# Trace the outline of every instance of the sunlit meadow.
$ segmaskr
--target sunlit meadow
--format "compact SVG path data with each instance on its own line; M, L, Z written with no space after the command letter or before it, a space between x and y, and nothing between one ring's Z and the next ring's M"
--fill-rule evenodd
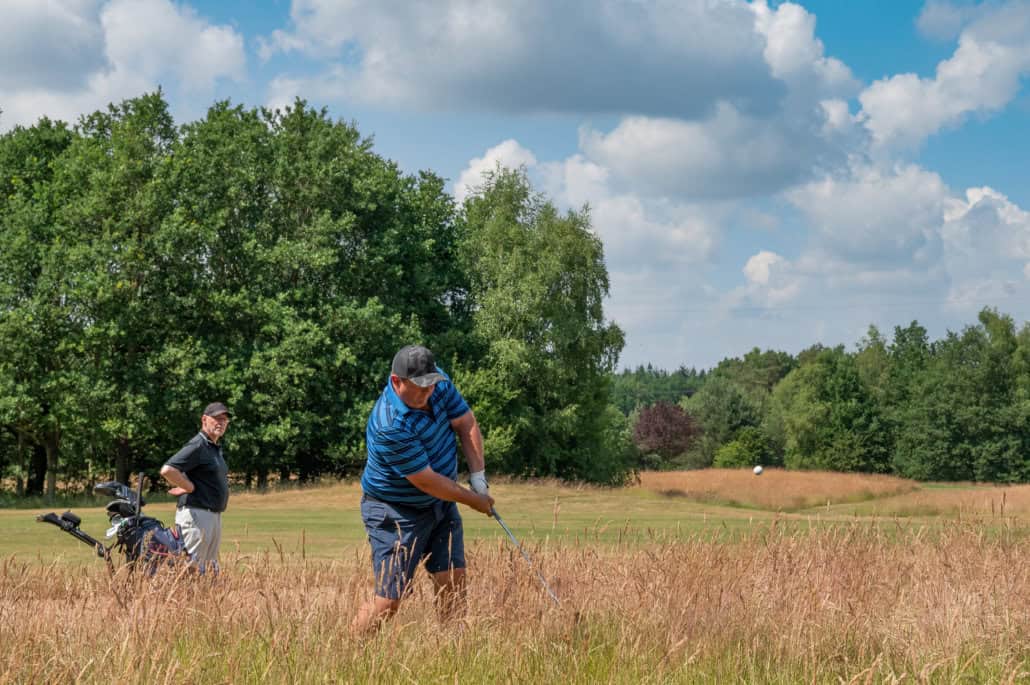
M359 491L354 484L234 498L226 516L225 571L216 579L196 579L170 568L152 579L120 569L112 576L88 548L55 528L34 523L29 510L0 511L0 682L449 682L675 683L922 682L1024 682L1030 678L1030 555L1027 488L927 487L905 481L769 471L760 478L745 471L643 474L639 485L618 489L515 483L494 484L498 509L561 599L557 606L494 520L466 511L470 584L466 621L442 625L435 614L429 582L422 577L396 619L376 637L356 640L348 630L352 614L371 592L371 572L356 507ZM101 532L101 510L83 508L83 528ZM171 521L170 505L152 505L150 514Z

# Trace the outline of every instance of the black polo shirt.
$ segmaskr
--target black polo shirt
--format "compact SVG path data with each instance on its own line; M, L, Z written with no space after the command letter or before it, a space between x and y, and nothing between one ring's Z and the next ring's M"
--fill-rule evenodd
M165 465L173 467L184 473L195 485L194 492L178 496L178 507L193 507L205 509L215 512L221 512L226 509L229 496L227 475L228 471L221 447L213 442L201 431L195 436L178 452L167 461Z

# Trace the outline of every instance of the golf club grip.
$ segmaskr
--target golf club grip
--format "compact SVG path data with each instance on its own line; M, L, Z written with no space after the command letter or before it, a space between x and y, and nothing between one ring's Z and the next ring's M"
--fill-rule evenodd
M65 530L65 522L57 516L55 512L49 512L51 513L37 515L36 520L38 522L44 522L52 524L64 530Z

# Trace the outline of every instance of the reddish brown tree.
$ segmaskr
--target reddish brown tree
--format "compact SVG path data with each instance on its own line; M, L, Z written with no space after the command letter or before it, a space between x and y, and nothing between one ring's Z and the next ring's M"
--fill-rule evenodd
M680 406L666 402L659 402L641 410L634 428L634 443L643 454L656 454L666 459L680 455L689 448L700 432L699 424Z

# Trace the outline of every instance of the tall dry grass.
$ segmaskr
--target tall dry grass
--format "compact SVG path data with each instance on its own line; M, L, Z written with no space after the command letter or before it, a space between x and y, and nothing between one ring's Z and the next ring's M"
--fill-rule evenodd
M698 501L752 507L777 511L791 511L820 506L867 500L912 492L919 488L914 481L883 475L812 471L788 471L773 468L767 469L758 477L748 469L712 469L670 472L642 472L639 477L639 486L662 494L686 497Z
M1030 549L1025 530L1009 528L991 536L975 525L956 524L939 535L927 536L920 529L862 523L808 529L803 523L780 520L751 528L743 538L728 544L706 535L657 537L651 544L531 546L529 552L563 600L554 607L521 557L501 541L470 544L469 614L464 628L438 625L425 578L397 617L377 638L358 642L347 631L354 610L369 596L371 575L364 549L344 560L313 562L286 556L230 557L220 578L108 576L100 562L83 572L9 559L0 565L0 683L75 682L303 683L330 682L703 683L892 682L1016 682L1030 677Z

